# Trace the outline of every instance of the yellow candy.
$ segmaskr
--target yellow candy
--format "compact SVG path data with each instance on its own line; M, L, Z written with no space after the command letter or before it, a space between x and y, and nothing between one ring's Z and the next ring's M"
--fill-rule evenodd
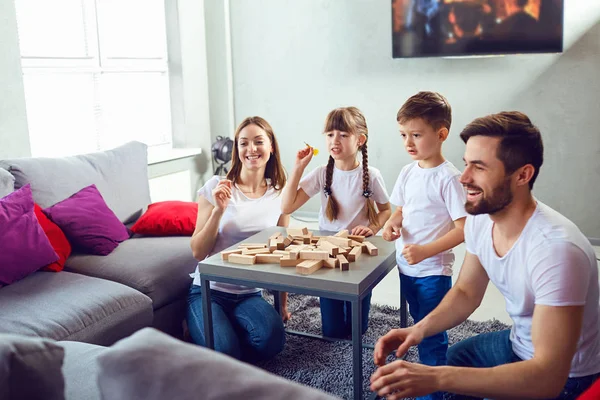
M319 152L319 150L315 148L313 148L313 156L316 156ZM307 147L311 147L308 143L304 142L305 143Z

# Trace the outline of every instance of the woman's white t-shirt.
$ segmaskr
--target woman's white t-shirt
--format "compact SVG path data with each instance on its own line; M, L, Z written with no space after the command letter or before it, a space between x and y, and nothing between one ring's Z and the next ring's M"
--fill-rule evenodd
M366 207L366 199L363 195L363 167L361 162L357 168L347 171L338 169L334 166L331 185L331 192L339 206L339 212L336 220L330 222L325 213L328 199L324 192L326 172L327 166L320 166L301 179L299 185L310 198L320 192L321 205L319 215L319 229L334 232L345 229L351 229L359 225L368 226L369 222ZM373 194L371 199L377 203L383 204L388 203L389 198L382 175L378 169L369 166L369 188Z
M219 229L216 241L210 255L215 254L269 227L276 226L281 215L281 193L270 186L262 197L254 199L248 197L234 184L231 191L232 196L219 224ZM236 294L254 293L261 290L244 286L210 281L211 289ZM198 196L202 196L214 206L215 202L212 193L222 178L214 175L198 192ZM194 279L193 284L201 285L200 275L197 267L195 272L191 275ZM271 185L268 179L266 184Z
M507 311L514 323L510 335L513 351L523 360L531 359L535 353L531 337L532 319L535 305L557 306L584 306L583 324L576 352L571 362L570 377L582 377L600 372L600 318L598 267L594 250L589 241L571 221L553 209L538 201L537 207L511 249L502 257L498 257L493 244L492 235L493 223L488 214L468 216L465 227L465 240L467 252L477 256L491 281L499 290L505 298ZM544 332L550 336L553 332Z

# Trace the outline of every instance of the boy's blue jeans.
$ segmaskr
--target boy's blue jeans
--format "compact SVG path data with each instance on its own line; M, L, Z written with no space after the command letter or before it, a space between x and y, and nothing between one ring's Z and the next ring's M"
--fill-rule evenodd
M282 319L273 307L263 299L260 292L240 295L232 294L211 289L211 301L215 350L236 358L252 362L271 358L283 350L285 343L285 333ZM201 286L191 284L188 296L187 322L191 337L196 344L205 346L204 326L201 291Z
M452 366L482 368L489 368L505 364L522 361L513 351L510 339L510 329L501 331L481 334L459 342L449 348L448 353L448 365ZM588 388L600 375L599 373L593 375L576 378L569 378L560 396L554 400L568 400L575 399ZM458 396L457 399L476 399L472 397Z
M351 302L320 297L320 304L323 336L334 338L345 338L352 335L352 323ZM362 312L361 331L364 334L367 330L372 293L371 292L363 298L361 305Z
M451 277L445 276L411 277L400 273L401 291L404 295L408 303L411 316L416 324L429 314L432 310L436 308L451 287ZM448 337L446 332L442 332L424 339L418 346L419 356L421 363L432 366L446 365L446 353L448 349ZM419 399L443 399L443 393L437 392Z

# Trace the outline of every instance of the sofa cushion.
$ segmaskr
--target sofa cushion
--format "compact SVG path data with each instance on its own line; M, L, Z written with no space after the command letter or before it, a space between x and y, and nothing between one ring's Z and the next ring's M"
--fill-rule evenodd
M14 184L15 180L14 176L4 169L0 167L0 198L1 198L13 192L14 190Z
M137 221L131 229L134 233L141 235L154 236L175 236L180 235L187 236L191 236L195 229L198 210L198 203L181 201L165 201L154 203L149 205L147 210Z
M139 217L141 210L150 203L147 161L147 146L139 142L132 142L108 151L61 158L25 158L0 161L0 166L10 172L15 178L15 189L30 183L32 187L34 200L43 208L51 206L75 193L83 188L92 184L96 185L108 205L122 222L126 223Z
M91 185L82 189L68 198L50 207L43 210L46 215L64 231L70 241L76 249L82 252L99 255L108 255L123 241L129 239L129 232L125 226L108 207L95 185Z
M152 324L152 311L151 300L146 296L128 287L114 282L66 272L55 273L39 271L18 282L0 289L0 332L44 337L59 340L83 341L94 344L107 345L141 328Z
M152 400L175 399L181 400L202 398L207 400L234 399L259 399L263 400L280 399L335 399L323 392L303 386L268 373L258 368L205 348L180 341L151 328L145 328L130 337L120 341L99 356L98 386L103 398L114 400L128 400L139 399Z
M63 362L64 352L63 348L52 341L45 339L0 333L0 399L60 400L64 399L64 391L65 385L61 369Z
M72 249L71 245L62 231L56 224L49 220L47 216L42 211L40 206L34 203L34 212L39 224L48 238L52 247L58 256L60 258L55 262L44 267L43 270L48 271L58 272L62 270L67 259L71 253Z
M57 261L59 258L35 216L34 207L30 186L28 185L0 199L0 286L9 285L21 279L43 267Z
M102 257L90 255L74 254L67 260L65 269L74 272L122 283L143 293L151 298L153 302L153 308L157 309L186 294L192 281L188 274L194 271L197 261L192 256L189 237L146 237L130 239L122 243L110 255Z
M101 400L100 393L97 384L98 366L97 359L102 353L106 351L106 347L79 342L67 341L56 342L64 349L65 356L62 371L65 381L65 396L66 400Z

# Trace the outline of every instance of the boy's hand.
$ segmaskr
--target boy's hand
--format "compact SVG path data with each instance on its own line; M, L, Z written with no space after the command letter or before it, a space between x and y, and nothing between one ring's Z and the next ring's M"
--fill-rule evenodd
M221 180L212 192L213 197L215 201L215 207L222 211L226 209L228 205L232 195L231 189L232 183L230 180L225 179Z
M313 156L313 148L311 147L306 147L301 150L297 152L297 154L295 162L295 167L298 168L304 169L310 162Z
M406 244L403 249L402 254L410 266L418 263L422 261L428 257L424 248L422 245L414 244Z
M384 240L389 241L391 242L396 240L400 237L401 233L401 227L396 224L392 223L392 221L388 220L385 224L383 228L382 235Z
M366 226L361 225L357 225L359 226L354 227L351 232L351 235L362 236L368 237L373 235L374 233L372 229Z

